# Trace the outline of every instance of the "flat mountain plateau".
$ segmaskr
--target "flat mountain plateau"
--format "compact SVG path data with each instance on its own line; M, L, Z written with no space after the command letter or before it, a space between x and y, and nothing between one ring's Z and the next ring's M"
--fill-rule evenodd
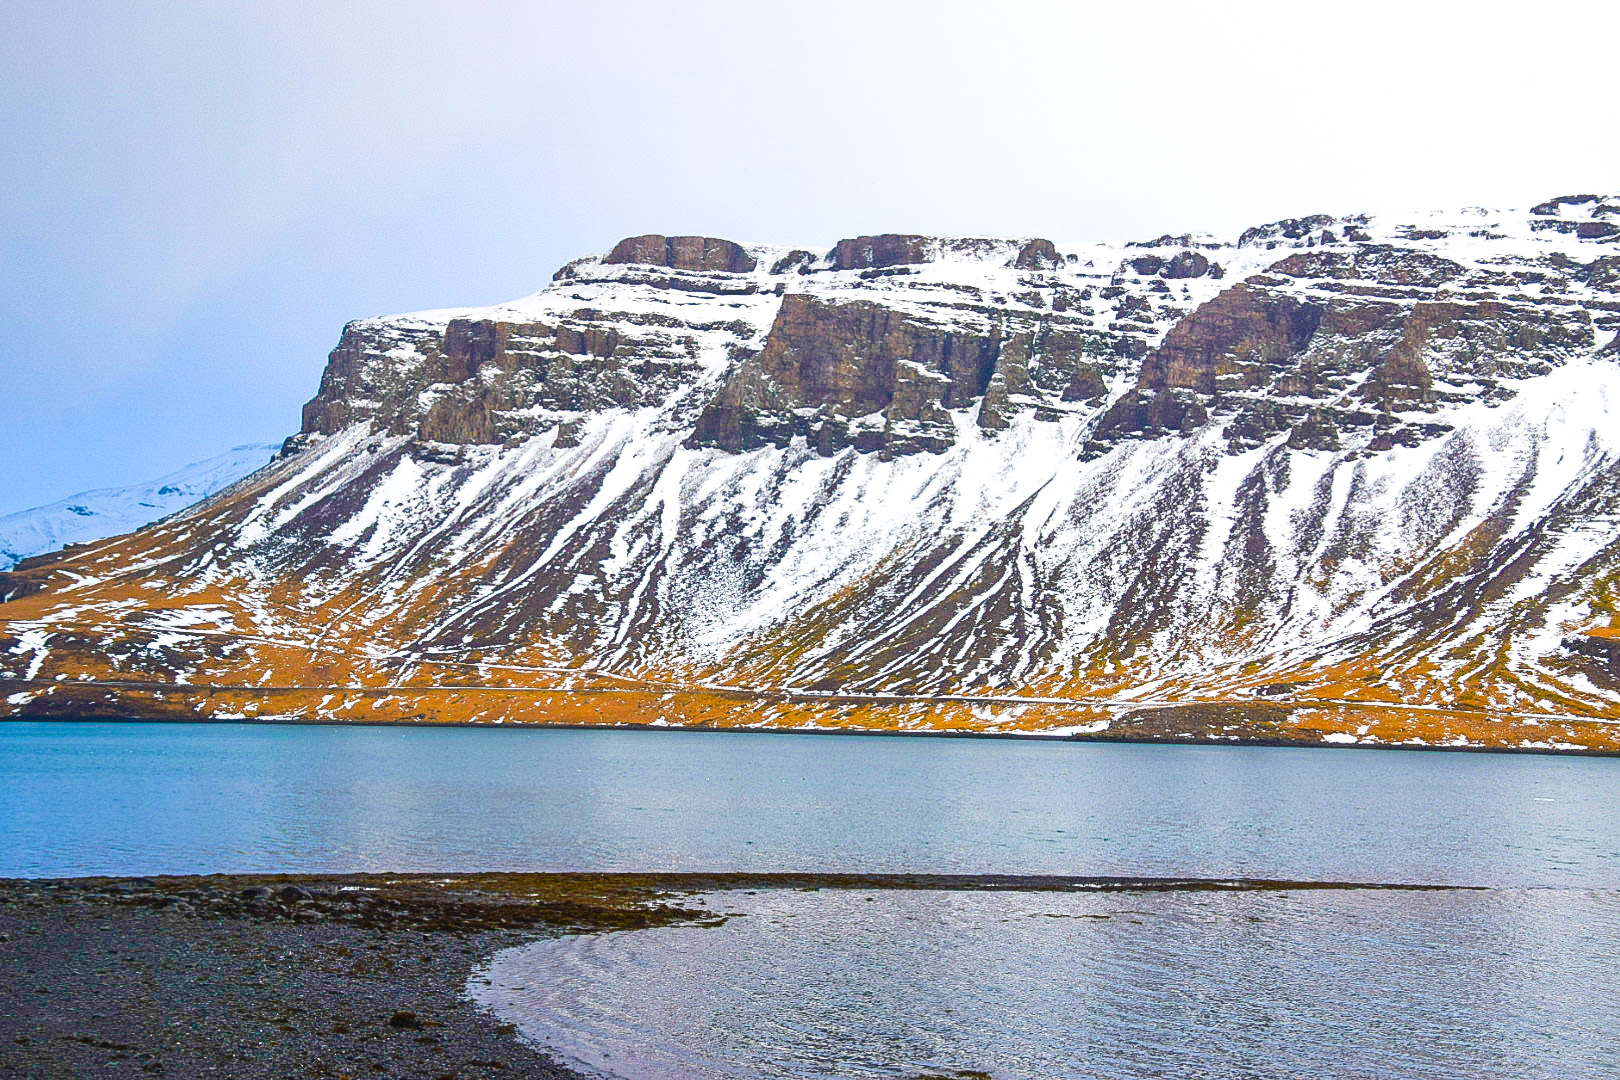
M818 250L646 235L564 266L543 291L509 304L358 320L345 328L299 431L268 466L182 512L126 535L27 560L0 578L0 716L424 723L611 724L1048 734L1074 737L1620 751L1620 633L1614 621L1620 550L1620 197L1575 194L1522 210L1469 209L1392 219L1322 215L1258 225L1235 239L1185 234L1126 244L864 235Z

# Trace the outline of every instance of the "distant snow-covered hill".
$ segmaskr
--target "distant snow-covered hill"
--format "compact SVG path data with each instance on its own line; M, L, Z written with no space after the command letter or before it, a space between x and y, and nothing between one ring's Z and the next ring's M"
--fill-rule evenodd
M225 487L266 464L277 449L277 445L257 443L238 446L212 458L186 466L157 479L125 487L88 490L50 504L0 516L0 570L8 569L24 558L57 550L72 543L81 543L129 532L184 508Z

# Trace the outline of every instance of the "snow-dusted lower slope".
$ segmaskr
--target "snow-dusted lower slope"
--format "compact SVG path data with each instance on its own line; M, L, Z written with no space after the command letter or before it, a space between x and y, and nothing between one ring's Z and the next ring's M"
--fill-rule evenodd
M1620 748L1620 686L1610 625L1620 579L1620 200L1576 195L1521 211L1467 211L1398 220L1310 217L1256 227L1234 242L1190 235L1117 245L861 236L819 253L686 237L639 237L565 267L542 293L503 306L362 320L347 327L287 454L246 482L156 526L0 579L0 671L13 713L277 716L324 720L628 722L1024 730L1107 736Z
M233 448L220 455L191 464L156 479L126 487L97 489L79 493L49 504L0 516L0 570L5 570L24 559L78 544L132 531L186 507L222 489L266 464L278 448L271 444L249 444Z

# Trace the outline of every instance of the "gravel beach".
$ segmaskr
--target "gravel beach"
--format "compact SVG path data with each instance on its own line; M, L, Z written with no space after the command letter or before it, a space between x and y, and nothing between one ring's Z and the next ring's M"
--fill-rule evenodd
M471 970L498 949L545 933L655 925L689 916L639 891L596 887L587 879L534 882L520 875L490 875L474 886L443 879L354 876L339 878L230 877L0 882L0 1075L30 1078L242 1077L577 1078L462 996Z

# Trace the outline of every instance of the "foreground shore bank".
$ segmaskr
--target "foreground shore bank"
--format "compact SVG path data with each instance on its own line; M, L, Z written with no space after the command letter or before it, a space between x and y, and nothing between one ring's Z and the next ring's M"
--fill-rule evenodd
M315 877L257 876L0 881L0 1075L56 1080L71 1077L527 1077L572 1080L578 1075L550 1060L463 997L470 971L498 949L546 933L634 928L690 918L697 914L659 902L650 890L586 879L540 881L502 874L473 884L366 875Z
M491 874L470 875L218 875L191 877L0 879L0 1074L44 1080L71 1077L367 1077L579 1079L464 997L468 977L496 950L543 935L634 929L714 919L710 913L682 905L684 894L746 888L816 889L1237 890L1293 888L1407 888L1411 886L1327 882L1002 876L785 874Z

